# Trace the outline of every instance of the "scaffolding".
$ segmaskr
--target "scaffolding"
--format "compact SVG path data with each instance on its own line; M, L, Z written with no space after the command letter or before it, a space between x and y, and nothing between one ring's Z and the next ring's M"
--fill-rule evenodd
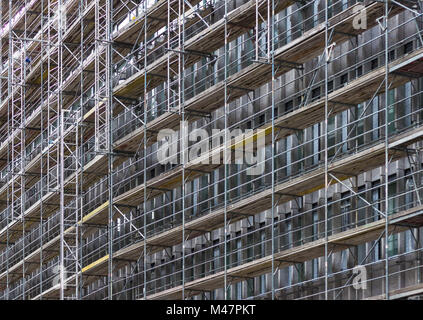
M423 215L423 143L423 9L421 1L291 0L6 0L0 2L0 67L0 299L417 299L423 295L422 239ZM359 271L366 274L358 288L355 276Z

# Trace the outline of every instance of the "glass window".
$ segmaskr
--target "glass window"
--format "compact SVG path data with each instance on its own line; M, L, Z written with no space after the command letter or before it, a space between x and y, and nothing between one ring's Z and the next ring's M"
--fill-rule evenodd
M292 220L290 216L290 214L287 214L286 228L287 236L287 248L291 248L292 246L293 241L292 228Z
M388 256L390 257L398 254L398 234L393 234L388 237Z
M335 152L335 117L332 117L328 119L328 156L330 157L334 156Z
M236 240L236 253L235 257L236 257L235 265L238 265L242 263L242 242L241 238L240 238Z
M316 258L312 260L312 275L313 279L316 279L318 276L318 270L319 260L320 259Z
M313 164L318 164L319 160L320 141L319 137L320 131L320 126L319 124L315 124L313 127Z
M397 204L397 185L396 181L390 181L388 185L388 214L392 214L396 213L398 209ZM389 177L389 180L391 180L395 179L395 175Z
M415 191L413 177L410 175L412 174L410 169L406 169L408 170L405 170L405 192L406 190L405 197L405 209L409 209L413 207L414 197L414 193Z
M254 239L254 235L253 231L254 229L253 227L249 227L247 230L248 234L247 235L247 250L246 248L247 262L252 261L254 257L253 250Z
M395 119L396 121L395 108L395 89L391 89L393 90L389 90L388 95L388 133L391 134L395 132L396 124Z
M372 183L372 211L371 213L374 218L374 220L377 220L381 218L380 215L379 210L380 212L380 192L379 181L377 181Z
M216 243L215 246L213 249L213 254L214 260L213 258L212 270L210 271L214 272L218 271L218 270L220 267L220 250L218 245Z
M313 210L312 213L313 224L312 227L312 233L313 237L312 239L313 241L318 239L318 212L317 210ZM313 204L313 207L316 208L317 206L317 204Z
M356 115L358 121L357 122L356 132L357 138L357 147L363 145L364 143L364 120L358 120L358 119L362 119L362 114L364 109L364 105L363 104L359 104L356 111L357 113L357 115Z
M412 233L412 230L408 230L406 231L405 232L405 252L410 252L415 249L414 248L413 243L414 245L414 237Z
M298 280L298 282L303 282L305 280L305 276L304 263L299 263L295 266L297 266Z
M378 128L379 126L379 99L377 95L373 100L372 109L372 128ZM372 132L372 140L377 140L379 136L379 130L377 129L373 129Z
M349 112L345 111L341 113L341 117L342 129L341 128L342 136L342 141L344 142L342 145L342 152L347 152L348 146L348 125L347 127L348 121L348 113Z
M347 250L343 250L341 253L341 267L340 265L341 270L346 270L347 268L347 260L348 256L347 252L348 252Z
M242 282L239 282L235 284L235 295L236 299L241 300L242 298Z
M357 219L356 223L359 225L362 225L366 223L366 202L363 200L366 198L365 195L365 186L361 186L358 188L358 192L359 196L357 198Z
M247 279L246 284L247 282L247 297L250 297L254 295L254 279Z
M260 294L264 294L266 291L266 275L261 275L259 276L260 288Z
M332 198L330 198L326 201L328 201L327 212L327 220L328 218L327 225L328 235L329 237L332 233L332 221L333 209L333 205L331 204L332 200Z
M350 217L351 205L351 200L349 197L350 195L348 191L347 193L343 194L342 198L347 198L341 201L342 228L342 231L344 231L348 229L351 225Z
M412 85L411 87L411 82L407 82L405 85L405 92L404 111L405 119L404 123L405 127L407 127L411 126L412 119L411 116L412 112L411 103L412 89L411 91Z

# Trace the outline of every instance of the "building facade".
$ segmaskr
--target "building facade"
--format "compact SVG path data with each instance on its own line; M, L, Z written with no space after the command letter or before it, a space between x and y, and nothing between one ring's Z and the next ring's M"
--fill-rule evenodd
M0 158L0 299L354 299L419 299L423 293L422 238L423 214L422 193L423 83L423 9L421 1L291 0L1 0Z

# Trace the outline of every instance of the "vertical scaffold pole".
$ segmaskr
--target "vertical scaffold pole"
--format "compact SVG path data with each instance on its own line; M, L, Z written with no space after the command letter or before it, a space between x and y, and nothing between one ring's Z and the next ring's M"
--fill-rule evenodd
M272 81L271 85L272 119L272 139L271 162L271 166L272 174L271 172L272 204L272 209L271 213L272 219L271 239L272 253L272 257L271 288L272 300L275 300L275 289L276 285L275 280L279 278L274 274L278 271L275 268L275 228L274 224L275 220L275 206L277 206L277 203L275 203L275 158L276 152L275 129L275 117L277 116L275 113L275 88L276 84L275 55L275 46L274 44L276 35L275 26L275 0L271 0L271 14L269 11L268 18L268 25L270 25L270 29L268 29L269 35L268 40L271 47L270 53L271 53Z
M12 91L11 82L11 64L12 60L10 42L11 38L11 26L9 26L9 38L8 59L8 63L7 92L7 99L9 100L8 107L7 121L8 127L8 140L11 136L12 130L11 120L10 103L11 89ZM7 216L6 241L6 248L9 248L9 239L10 235L9 230L9 222L12 222L11 215L11 204L13 204L13 200L11 200L11 195L10 188L7 188L7 205L9 209L7 212ZM12 174L11 167L11 162L12 158L11 156L12 152L10 144L8 144L7 167L8 172L7 177L9 180ZM9 299L9 258L6 261L6 299ZM9 1L7 5L9 16L9 20L10 22L11 10L11 1ZM1 6L3 6L3 2L1 2Z
M389 300L389 201L388 197L389 197L388 187L389 181L388 177L389 173L389 141L388 137L389 131L389 124L388 120L389 108L388 104L389 102L389 86L388 82L389 74L389 58L388 53L389 47L388 24L389 4L389 0L385 0L384 28L385 48L385 78L384 82L385 86L385 166L384 170L385 180L385 247L385 296L386 300Z
M185 228L186 194L186 164L188 161L188 137L189 131L188 124L185 124L185 117L186 119L184 104L184 85L185 57L184 53L185 47L184 45L185 41L185 0L179 0L178 3L178 51L179 49L178 58L178 68L179 90L178 109L181 113L182 127L181 153L182 161L182 233L182 282L183 286L182 291L182 300L185 300L185 285L186 281L185 277L186 257L186 232ZM182 15L182 22L179 20Z
M21 196L20 215L22 223L22 238L26 237L25 236L25 208L26 198L25 200L26 193L25 182L26 156L25 152L26 134L25 126L26 122L25 102L26 90L26 61L27 53L26 49L27 29L27 0L25 0L24 3L25 10L24 13L24 24L23 39L21 43L22 48L21 59L22 62L21 67L21 83L22 87L21 91L20 112L21 119L20 138L20 182ZM22 249L22 254L23 258L22 267L23 291L23 295L22 299L25 300L26 298L26 264L25 259L26 251L25 244Z
M227 271L228 267L226 261L227 253L227 239L228 229L227 222L228 224L227 213L227 196L228 184L227 180L228 176L228 163L231 163L228 160L228 108L228 95L227 76L229 59L228 54L228 16L227 18L228 10L228 4L225 0L224 11L224 133L225 131L224 140L223 160L224 172L224 242L224 286L224 300L228 300L228 294L229 290L228 286Z
M25 93L26 89L25 82L25 62L26 48L25 44L26 36L26 0L15 3L15 7L22 7L23 12L24 26L22 33L16 31L13 27L13 15L14 13L13 2L9 0L9 26L8 30L9 40L8 83L8 117L9 123L8 138L10 139L9 160L9 174L10 190L8 200L8 205L10 217L9 221L12 222L19 220L22 225L22 237L25 233L25 222L24 218L25 202ZM22 257L22 299L25 299L26 288L25 268L26 270L25 255L25 246L23 246L21 251ZM14 241L14 234L8 234L7 245L10 245L10 236Z
M65 255L65 210L65 190L64 185L65 179L64 164L65 160L64 143L63 138L64 132L63 128L64 124L64 116L62 106L62 99L61 95L62 85L62 76L61 76L62 60L62 0L57 0L57 54L58 83L56 87L57 93L57 134L60 141L59 145L57 147L59 151L58 155L59 159L58 163L60 180L58 180L60 192L60 265L59 263L60 271L60 301L65 299L66 280L65 263L66 258Z
M324 57L325 71L325 109L324 132L324 147L325 145L324 153L325 161L324 159L325 177L325 186L324 195L325 201L324 205L325 223L325 246L324 250L325 254L324 261L325 277L325 300L328 300L328 257L328 193L329 184L328 169L328 118L329 114L328 105L328 65L329 61L328 50L329 43L328 42L328 26L328 0L325 0L325 52Z
M77 219L76 218L77 222L82 221L83 213L83 200L82 193L83 195L84 177L83 173L84 171L84 148L82 148L84 141L84 126L82 126L81 131L79 144L80 152L78 156L78 160L80 161L80 173L79 188L80 192L77 207L79 211ZM82 71L84 60L84 19L82 18L84 10L84 0L80 0L78 8L79 12L80 26L80 58L79 63ZM84 73L80 71L80 86L79 109L81 125L82 125L83 119L84 109L83 111L84 98L83 94L84 90ZM76 250L79 250L78 255L79 259L78 263L80 268L82 269L82 258L83 254L82 239L83 232L82 225L77 233L77 237L79 237L79 248ZM79 287L77 291L77 300L82 299L83 278L81 270L78 270L77 277L79 277L77 283Z
M45 132L44 123L44 113L42 112L40 116L40 121L41 143L40 141L41 148L40 171L40 190L42 191L44 188L44 181L43 177L44 167L44 163L42 150L44 149L44 139L43 132ZM43 227L39 229L41 230L40 239L41 239L40 244L40 255L39 270L42 270L43 262L43 257L44 231ZM41 30L44 30L44 11L45 9L44 4L44 0L41 0L41 9L40 26ZM39 272L39 293L43 292L43 272ZM40 85L40 93L41 101L44 101L44 84L43 78L41 78ZM41 198L40 205L40 217L41 225L43 222L44 203ZM46 51L48 51L48 45L45 45L45 41L41 41L40 46L40 53L42 54ZM43 74L44 72L44 64L41 64L40 69L40 73ZM44 40L43 36L41 39Z
M147 42L147 23L148 19L147 12L147 1L145 1L143 5L144 17L144 40L143 44L144 54L144 85L143 108L144 134L143 139L143 178L144 190L143 213L143 227L144 232L143 253L143 279L144 283L143 288L143 299L146 300L147 292L147 200L148 198L146 184L147 186L147 159L146 155L147 151L147 109L147 88L148 84L147 79L147 55L148 51Z
M114 230L113 215L113 162L114 158L113 153L112 117L113 109L112 65L112 36L113 0L106 0L106 6L105 10L106 16L106 63L105 68L106 70L105 85L106 104L105 131L107 147L106 146L108 165L108 196L109 200L108 213L108 250L109 254L108 265L108 275L109 279L108 284L108 299L113 300L113 234Z

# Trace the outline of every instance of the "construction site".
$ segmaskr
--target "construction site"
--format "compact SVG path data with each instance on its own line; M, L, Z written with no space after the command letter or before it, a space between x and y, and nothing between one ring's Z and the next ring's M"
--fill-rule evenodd
M362 300L423 299L423 1L417 0L72 0L0 0L0 300L168 300L266 299L271 300Z

